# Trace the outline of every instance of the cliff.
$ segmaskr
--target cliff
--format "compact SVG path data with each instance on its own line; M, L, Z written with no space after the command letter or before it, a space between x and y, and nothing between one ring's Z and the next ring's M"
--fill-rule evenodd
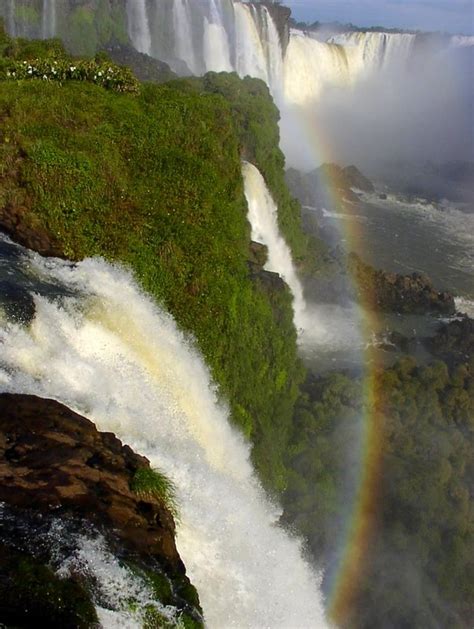
M268 282L257 281L248 268L250 234L241 173L241 156L251 159L262 172L280 208L280 226L301 265L307 257L308 241L301 232L298 204L292 200L284 183L284 157L279 149L278 112L263 81L212 72L203 79L180 80L163 85L142 85L137 92L123 93L101 87L87 73L72 80L8 80L2 83L0 102L3 131L0 142L5 164L0 187L0 226L16 240L42 254L78 260L98 255L132 268L143 288L152 294L175 318L180 326L194 335L224 396L230 403L233 420L252 441L254 462L267 487L284 487L286 471L281 461L286 444L278 435L287 435L301 372L297 357L296 339L289 290L279 287L270 295ZM3 68L29 60L53 58L69 68L68 57L55 42L16 42L8 45Z
M176 549L174 519L165 495L153 490L154 473L146 459L136 454L110 433L99 433L91 422L57 402L32 396L5 394L0 395L0 499L3 511L0 523L0 621L15 625L44 621L50 626L88 626L95 621L94 603L98 600L97 588L87 571L73 571L64 579L59 571L62 561L73 554L73 549L58 549L52 539L47 540L52 528L61 526L70 532L60 537L61 544L75 545L80 534L101 535L121 563L155 584L154 591L159 604L175 606L186 626L199 627L202 621L198 597L185 574L185 569Z

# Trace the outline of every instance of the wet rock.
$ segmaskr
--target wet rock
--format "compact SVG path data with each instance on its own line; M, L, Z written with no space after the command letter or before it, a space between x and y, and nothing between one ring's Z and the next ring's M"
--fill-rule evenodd
M30 323L34 319L36 310L34 300L30 293L16 284L3 280L0 284L0 309L3 309L7 317L14 322L26 325Z
M348 268L355 281L359 297L367 307L376 310L406 314L425 314L429 313L451 315L455 313L455 305L454 298L449 292L439 292L434 288L430 279L425 275L417 273L407 276L377 270L363 262L357 254L351 253L348 257Z
M105 47L104 51L114 63L129 67L138 79L143 82L162 83L177 78L177 75L172 71L167 63L153 58L146 54L139 52L131 46L127 45L116 44Z
M263 268L266 263L268 259L268 249L266 245L265 245L251 240L249 250L249 262L259 267Z
M26 553L19 551L0 542L0 622L2 627L48 627L52 629L83 629L99 625L93 602L81 584L70 578L60 578L49 568Z
M175 541L175 523L171 512L164 500L155 494L140 494L133 490L136 473L150 469L148 460L125 446L111 433L99 432L92 422L72 411L56 401L28 395L18 395L3 393L0 397L0 502L14 510L20 519L33 516L46 518L52 515L65 521L86 521L103 535L121 557L130 558L134 564L152 571L157 567L171 584L173 592L172 604L189 611L199 621L201 609L195 603L196 593L185 574L185 568L177 551ZM0 517L0 540L5 541L2 531L6 528ZM23 536L16 534L12 538L18 540Z
M457 318L441 325L439 329L434 337L425 339L423 343L430 353L442 360L451 366L471 361L472 367L474 367L473 356L474 358L474 320L465 315L459 315Z
M44 256L57 257L65 258L62 248L52 235L46 231L38 227L33 227L30 223L30 211L24 206L16 206L8 203L4 208L0 207L0 229L9 235L15 241L22 245L39 253Z

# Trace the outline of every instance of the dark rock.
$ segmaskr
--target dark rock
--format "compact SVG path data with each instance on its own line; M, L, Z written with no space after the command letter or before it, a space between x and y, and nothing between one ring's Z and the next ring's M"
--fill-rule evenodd
M60 578L49 568L26 553L14 549L0 542L0 622L9 627L49 627L53 629L85 629L98 624L95 608L88 594L81 584L71 578Z
M355 188L367 192L374 192L374 185L354 165L343 168L334 163L325 163L320 167L308 173L303 173L291 168L286 173L286 181L291 193L304 205L319 207L323 206L330 207L334 204L334 191L337 191L337 196L344 201L351 203L359 203L359 198L351 188Z
M365 192L373 192L375 189L373 183L366 177L353 165L343 168L342 172L345 179L345 183L350 187L356 188Z
M52 235L46 231L38 227L33 227L30 223L30 213L27 207L8 204L0 210L0 228L17 242L22 245L39 253L44 256L57 257L65 258L62 248Z
M249 261L253 264L263 268L266 263L268 259L268 249L266 245L253 241L251 240L249 250Z
M131 46L115 44L107 47L104 50L113 62L130 68L136 77L143 82L162 83L177 78L177 75L172 71L167 63L153 58L146 54L139 52Z
M138 470L149 467L149 461L125 446L112 434L98 432L93 423L55 401L27 395L0 394L0 502L17 511L37 514L44 518L53 514L64 520L88 522L100 532L119 552L122 557L130 557L142 567L158 567L174 587L174 605L189 610L199 619L200 608L187 600L187 593L193 589L185 574L185 569L176 548L174 519L168 507L159 497L138 495L132 489L132 482Z
M425 275L416 273L406 276L375 269L369 265L365 264L354 252L348 255L348 268L355 281L359 297L366 306L375 310L407 314L421 314L432 313L450 315L455 314L455 306L454 297L446 292L439 292L434 288L430 279Z
M34 300L30 293L17 284L3 280L0 284L0 308L3 308L8 318L17 323L27 325L34 319L36 310Z
M291 13L291 9L287 7L273 2L264 1L259 3L266 6L276 26L280 39L283 55L285 54L289 41L290 30L289 23Z
M424 339L423 343L430 353L442 360L451 366L466 362L473 361L474 353L474 320L465 315L460 315L455 320L446 323L441 326L434 337L430 338ZM474 368L474 362L471 367Z
M388 199L387 198L387 194L383 193L381 193L378 195L379 199L384 200Z

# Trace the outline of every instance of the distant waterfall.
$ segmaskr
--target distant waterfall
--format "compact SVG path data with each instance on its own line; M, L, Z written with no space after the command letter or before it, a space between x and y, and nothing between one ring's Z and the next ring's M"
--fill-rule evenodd
M146 0L127 0L127 13L130 38L135 48L140 52L151 55L152 46L150 28L147 10Z
M43 0L42 25L42 29L41 34L43 39L51 38L55 36L57 28L56 0Z
M198 66L193 44L193 39L192 28L188 18L189 8L187 7L189 0L176 0L173 4L173 27L175 35L174 46L173 52L175 57L184 61L192 73L198 73Z
M6 24L8 32L14 37L17 36L15 20L16 6L15 0L7 0L8 3L7 6Z
M34 294L37 315L28 328L0 318L0 390L34 394L58 400L95 422L99 430L114 432L125 443L149 458L151 464L164 472L176 485L181 520L177 532L177 545L191 579L198 589L207 625L210 629L310 628L321 629L326 627L317 577L303 558L300 543L278 527L279 512L266 498L255 477L249 459L249 447L228 422L226 408L218 400L216 389L202 358L169 315L161 310L139 289L130 274L103 261L90 259L76 264L43 258L19 248L17 281ZM117 570L88 546L87 563L101 571ZM120 601L126 601L127 575L118 575L116 611L120 611ZM99 576L105 586L116 578L113 574ZM130 626L117 623L104 626ZM69 296L57 297L58 291Z
M252 231L252 239L267 246L268 250L268 263L264 266L267 270L277 272L287 283L293 295L294 319L295 325L300 332L306 325L305 313L306 309L302 286L297 276L289 247L280 233L278 225L278 209L267 187L263 177L257 168L248 162L244 162L242 167L245 190L248 206L248 216Z
M228 72L233 70L230 58L230 48L228 35L224 26L221 14L216 4L216 0L209 0L210 4L209 9L209 17L204 17L204 58L206 71L226 71Z

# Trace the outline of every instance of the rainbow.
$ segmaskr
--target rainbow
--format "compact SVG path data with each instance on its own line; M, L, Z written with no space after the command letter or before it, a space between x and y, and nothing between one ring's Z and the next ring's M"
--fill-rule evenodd
M372 345L367 341L361 359L365 367L363 381L363 413L360 419L358 440L359 456L358 469L353 481L353 491L346 507L343 528L338 541L338 548L332 568L325 576L327 597L326 606L330 620L338 626L346 626L351 618L359 591L359 584L366 568L365 560L373 537L377 521L379 490L382 462L382 417L376 412L379 405L379 397L376 381L376 375L378 368L378 360ZM348 243L348 250L356 249L355 245L362 242L362 236L358 221L350 220L349 211L340 193L329 180L326 180L326 190L334 213L344 213L344 220L338 221L337 227ZM305 127L305 134L312 148L315 163L333 163L330 147L322 129L318 129L313 120L303 113L300 119ZM376 329L376 318L372 304L372 296L365 294L360 307L359 321L361 338L369 341L372 330Z

